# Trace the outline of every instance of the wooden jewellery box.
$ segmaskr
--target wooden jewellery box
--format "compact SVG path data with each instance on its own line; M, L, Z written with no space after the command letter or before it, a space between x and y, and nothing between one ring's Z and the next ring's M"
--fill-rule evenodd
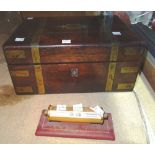
M116 16L112 18L97 16L87 17L71 17L37 18L26 18L10 37L4 44L3 47L9 70L15 90L17 94L34 94L57 93L73 93L115 91L131 91L133 90L137 75L141 68L145 54L145 44L142 38L139 37Z

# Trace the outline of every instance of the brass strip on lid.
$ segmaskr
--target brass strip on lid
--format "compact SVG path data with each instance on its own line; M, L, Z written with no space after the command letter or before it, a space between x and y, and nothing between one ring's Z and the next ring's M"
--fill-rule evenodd
M33 64L34 63L40 63L40 59L39 48L37 47L32 47L31 51L32 53Z
M117 61L118 53L118 47L119 49L118 44L119 43L115 42L112 44L111 50L110 61Z
M40 59L39 46L40 36L43 32L45 24L45 20L44 20L40 22L40 24L37 29L32 39L31 45L31 49L32 55L33 63L40 63Z

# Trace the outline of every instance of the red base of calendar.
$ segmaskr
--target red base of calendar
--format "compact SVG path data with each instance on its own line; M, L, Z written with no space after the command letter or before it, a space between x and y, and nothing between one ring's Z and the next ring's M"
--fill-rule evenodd
M35 134L37 136L45 136L56 137L75 138L95 139L104 140L115 140L115 136L113 126L111 113L108 113L108 119L104 121L104 124L98 124L82 123L78 123L60 122L50 122L48 121L46 116L44 116L43 112L42 112L40 120Z

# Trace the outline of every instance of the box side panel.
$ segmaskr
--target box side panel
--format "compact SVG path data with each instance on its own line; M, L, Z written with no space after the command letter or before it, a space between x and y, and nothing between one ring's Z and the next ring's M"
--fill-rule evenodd
M36 79L35 75L34 66L28 65L8 65L9 70L10 74L14 87L16 94L37 94L38 92L36 83Z
M140 72L141 63L137 62L119 62L118 64L117 62L115 73L112 89L114 91L132 91L134 87L138 73Z

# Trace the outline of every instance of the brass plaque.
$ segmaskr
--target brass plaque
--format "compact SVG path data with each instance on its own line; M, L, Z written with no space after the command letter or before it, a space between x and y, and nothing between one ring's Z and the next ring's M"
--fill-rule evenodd
M6 57L9 59L16 58L14 59L21 58L26 58L25 51L23 50L8 50L10 51L6 51Z
M118 53L118 44L117 43L113 43L111 50L110 61L117 61Z
M29 77L29 71L25 70L17 70L15 71L10 71L11 76L16 77Z
M116 68L116 63L112 62L114 63L111 63L109 64L108 75L106 86L105 90L107 91L111 91L112 89L114 77Z
M43 78L41 65L36 65L34 66L36 79L38 89L38 93L43 94L45 93L44 83Z
M121 73L134 73L138 72L138 67L122 67L121 69Z
M32 93L33 91L32 87L30 86L27 86L23 87L18 87L14 88L16 89L16 92L23 93Z
M67 24L59 26L59 27L63 29L74 30L79 29L83 29L87 27L86 25L78 24Z
M125 90L132 89L134 87L134 83L118 83L117 89L120 90Z

